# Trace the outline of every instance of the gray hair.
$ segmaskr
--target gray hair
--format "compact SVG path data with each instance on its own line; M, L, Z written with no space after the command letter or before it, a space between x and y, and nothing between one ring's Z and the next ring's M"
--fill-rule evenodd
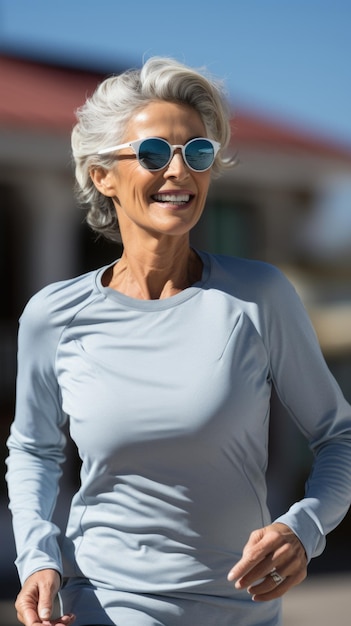
M116 161L109 155L98 155L97 152L104 147L121 143L128 123L135 113L151 102L157 100L187 104L198 112L206 129L207 136L221 144L221 149L217 155L212 168L213 175L217 176L234 163L223 158L223 153L230 141L230 118L229 109L221 83L172 59L157 57L153 57L146 61L141 69L128 70L122 74L105 79L97 88L93 95L76 111L77 123L73 128L71 140L73 156L75 163L76 189L78 198L81 203L88 206L87 221L94 231L114 241L120 241L118 222L112 199L101 194L96 188L90 177L90 171L95 168L111 169Z

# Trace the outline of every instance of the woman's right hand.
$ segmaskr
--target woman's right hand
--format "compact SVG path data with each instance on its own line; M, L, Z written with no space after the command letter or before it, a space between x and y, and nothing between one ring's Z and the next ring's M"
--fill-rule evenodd
M75 616L72 614L64 615L57 619L51 619L54 604L54 600L60 588L60 577L57 571L52 569L46 569L35 572L24 583L15 603L15 607L17 611L17 619L26 626L68 626L73 623Z

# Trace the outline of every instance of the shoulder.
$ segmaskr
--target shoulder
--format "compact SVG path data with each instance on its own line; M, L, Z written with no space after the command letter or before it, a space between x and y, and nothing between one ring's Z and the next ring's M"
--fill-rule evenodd
M282 271L272 264L261 261L223 255L210 255L211 265L211 282L214 287L221 289L240 299L252 301L265 300L281 295L282 292L293 290L292 285Z
M20 318L20 329L23 328L32 335L37 334L41 336L50 330L51 331L61 328L68 324L81 309L89 304L93 299L99 295L96 285L96 278L98 271L93 271L80 276L48 285L35 294L28 302Z

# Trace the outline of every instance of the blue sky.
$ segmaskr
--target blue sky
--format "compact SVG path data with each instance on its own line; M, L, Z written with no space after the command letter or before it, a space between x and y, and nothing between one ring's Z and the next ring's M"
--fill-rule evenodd
M185 0L162 1L126 0L0 0L0 49L38 55L49 60L56 59L110 70L121 64L129 66L140 65L145 57L156 55L172 56L194 67L204 66L217 77L224 79L230 99L235 105L262 112L351 144L351 0L213 0L209 1Z

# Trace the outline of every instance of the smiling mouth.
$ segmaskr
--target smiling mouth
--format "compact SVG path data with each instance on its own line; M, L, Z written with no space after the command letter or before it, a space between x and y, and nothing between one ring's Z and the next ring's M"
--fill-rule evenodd
M193 196L188 193L179 194L169 193L164 193L162 194L156 194L152 196L153 200L159 203L171 204L181 206L187 205L193 197Z

